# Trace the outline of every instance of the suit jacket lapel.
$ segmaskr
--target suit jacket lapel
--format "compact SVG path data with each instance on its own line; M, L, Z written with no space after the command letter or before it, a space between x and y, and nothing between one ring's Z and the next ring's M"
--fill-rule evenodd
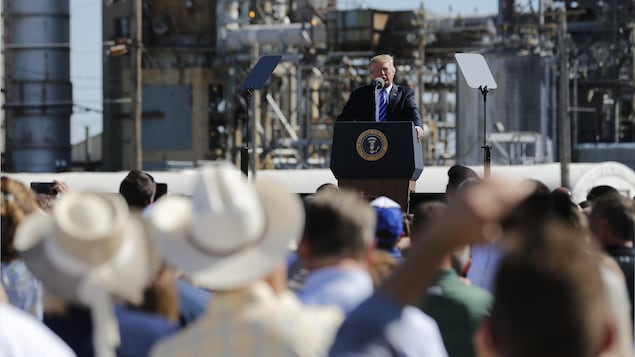
M401 93L398 89L398 85L397 84L393 84L393 85L390 92L388 106L387 110L387 114L392 113L397 103L399 102Z

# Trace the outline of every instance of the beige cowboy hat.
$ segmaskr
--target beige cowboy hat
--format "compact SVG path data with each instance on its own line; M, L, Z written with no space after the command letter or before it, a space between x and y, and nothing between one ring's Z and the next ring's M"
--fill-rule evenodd
M200 169L196 177L191 198L172 196L164 198L154 205L149 215L149 219L154 230L158 245L169 263L181 269L190 276L194 284L216 290L228 290L242 287L267 275L283 261L289 246L299 238L304 224L304 209L300 198L275 183L258 182L252 186L237 168L226 162Z
M124 199L119 194L70 192L59 197L51 216L41 213L31 214L22 221L16 230L14 244L29 268L37 278L41 280L49 292L66 301L90 305L91 290L97 287L115 297L137 303L141 301L144 288L149 285L156 275L160 261L157 250L140 217L131 214Z
M120 194L71 192L59 197L52 214L35 213L28 216L18 225L14 238L14 244L32 273L41 281L49 292L65 301L81 304L90 308L93 328L93 342L95 355L99 357L114 356L116 347L121 343L114 307L117 299L138 303L142 302L144 289L152 282L160 267L160 259L144 223L139 216L130 214L127 204Z

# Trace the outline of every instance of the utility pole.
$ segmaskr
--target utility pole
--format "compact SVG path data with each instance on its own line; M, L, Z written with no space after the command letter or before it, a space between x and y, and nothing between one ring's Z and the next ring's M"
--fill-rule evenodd
M142 117L142 54L143 50L142 35L142 4L143 0L135 0L136 11L135 9L136 22L135 43L136 43L135 52L135 58L136 76L135 85L136 89L134 107L135 153L135 169L142 170L143 163L142 146L142 127L141 123Z
M569 90L568 71L567 64L568 60L567 49L567 38L566 13L566 9L560 9L559 15L558 32L558 51L559 55L558 60L559 73L558 120L558 153L560 164L561 186L569 187L569 164L571 160L571 125L569 115Z

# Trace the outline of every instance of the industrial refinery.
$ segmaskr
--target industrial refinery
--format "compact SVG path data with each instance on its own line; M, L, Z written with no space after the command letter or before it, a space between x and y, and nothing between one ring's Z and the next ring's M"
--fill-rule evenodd
M132 169L165 170L191 168L212 160L228 160L239 163L241 147L250 144L250 169L329 169L334 122L352 89L370 82L368 60L376 53L395 55L396 82L413 87L428 133L422 143L426 166L477 165L483 162L483 141L491 145L491 160L494 165L513 165L614 161L635 169L635 5L632 0L535 1L520 5L513 0L500 0L497 14L466 16L428 14L423 6L402 12L350 6L343 10L336 0L105 0L102 5L103 73L103 132L72 147L70 140L70 116L75 107L69 70L69 1L3 0L3 168L5 172L115 171ZM488 94L486 107L480 92L467 85L453 57L459 52L483 54L499 86ZM283 56L263 88L246 97L239 89L255 63L264 55Z

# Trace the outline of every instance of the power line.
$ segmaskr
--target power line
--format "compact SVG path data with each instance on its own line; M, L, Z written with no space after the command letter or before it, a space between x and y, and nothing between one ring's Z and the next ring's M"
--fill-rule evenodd
M80 112L86 112L103 113L103 110L86 106L74 103L72 108L76 108L80 110Z

